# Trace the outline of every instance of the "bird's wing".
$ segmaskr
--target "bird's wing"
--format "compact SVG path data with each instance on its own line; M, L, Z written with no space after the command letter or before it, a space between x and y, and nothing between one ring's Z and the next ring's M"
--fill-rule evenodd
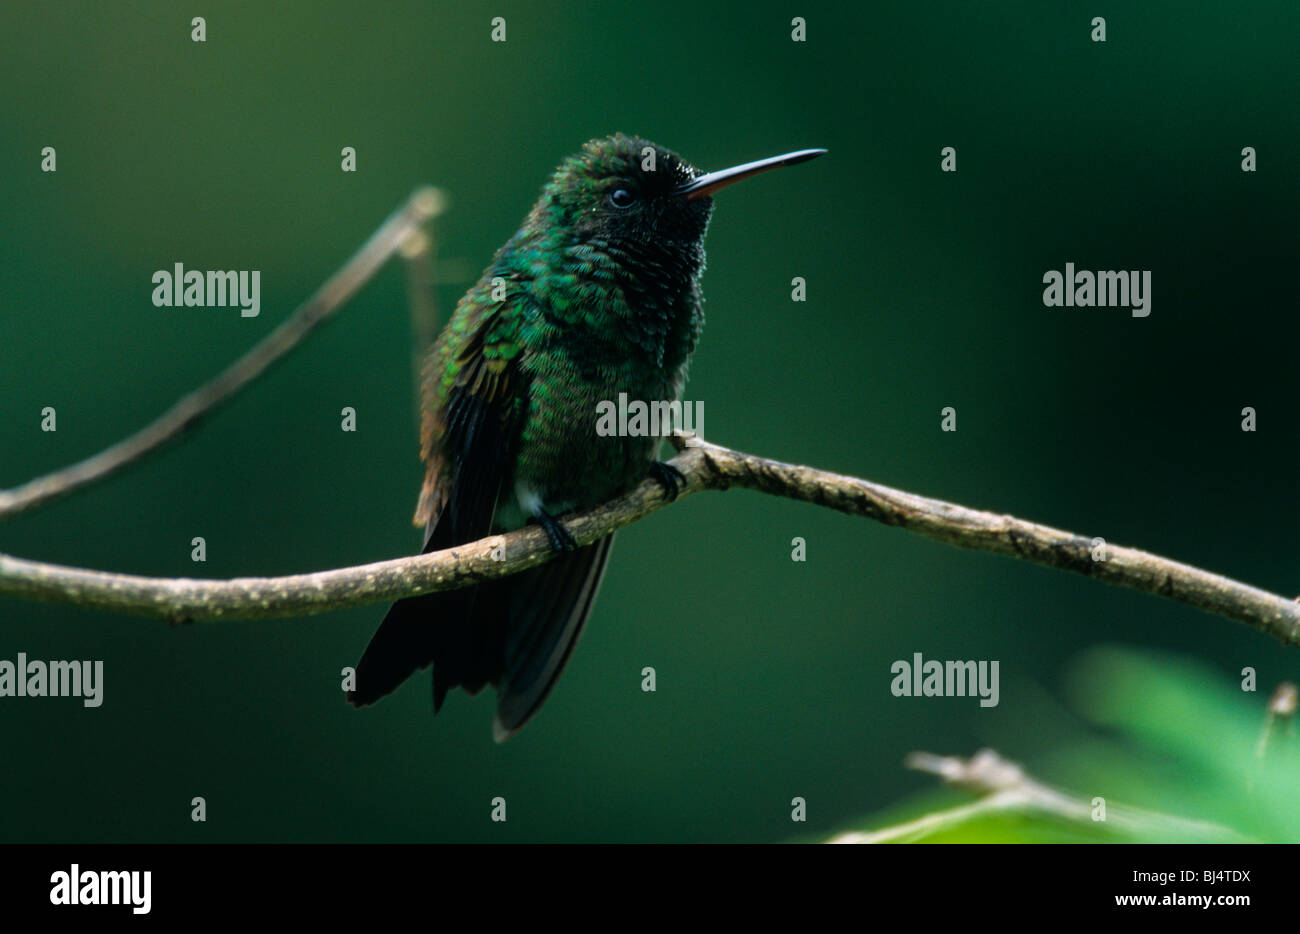
M434 663L433 694L436 711L450 689L459 686L472 694L492 682L499 694L493 734L501 742L522 728L543 704L563 670L593 606L612 545L612 536L517 575L467 588L401 600L392 606L356 669L356 688L348 697L355 706L367 705L393 690L417 669ZM425 553L481 538L490 532L494 512L513 461L520 426L528 404L528 388L521 364L520 321L510 319L524 309L505 305L466 328L466 319L458 314L433 357L427 380L423 435L428 472L420 503L426 525Z
M478 525L487 491L507 468L528 392L519 362L524 349L520 334L526 299L518 292L501 302L488 302L484 282L464 299L429 358L424 375L421 438L421 454L427 469L414 520L426 529L426 547L438 524L442 512L454 500L460 500L455 531ZM455 543L472 540L447 529Z
M428 468L420 506L428 512L424 554L482 538L489 533L504 479L508 475L528 394L520 364L521 345L509 336L518 334L517 323L505 317L514 312L510 299L469 318L458 313L432 358L443 363L442 371L426 375L426 416L423 430ZM473 692L494 677L500 662L494 662L491 632L469 625L478 588L468 588L401 600L394 604L372 639L356 669L355 687L348 699L355 707L369 704L393 690L415 671L440 658L435 686L435 706L440 706L447 689L460 683Z

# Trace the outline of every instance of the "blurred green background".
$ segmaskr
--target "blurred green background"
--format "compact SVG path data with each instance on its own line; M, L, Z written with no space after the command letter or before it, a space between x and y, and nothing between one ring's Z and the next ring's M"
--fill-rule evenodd
M417 184L438 184L452 201L439 229L444 314L518 225L555 163L589 138L618 130L646 135L708 170L794 148L826 146L830 156L720 194L708 241L707 325L686 398L704 401L710 440L1146 548L1286 594L1297 592L1294 221L1300 156L1295 4L862 4L529 2L207 3L190 11L166 2L3 4L0 14L0 485L11 486L90 454L133 430L251 346L322 282ZM1171 603L752 492L695 496L622 532L594 615L565 675L538 719L504 747L490 740L491 698L454 695L434 720L426 674L363 713L342 702L338 670L355 662L383 612L378 606L310 618L187 626L0 600L0 658L104 659L105 705L92 711L71 700L0 699L0 840L767 841L832 831L935 784L900 767L910 749L965 755L985 744L1090 797L1096 772L1080 740L1108 729L1085 718L1062 685L1079 658L1102 642L1188 658L1184 688L1234 692L1244 665L1259 670L1258 711L1277 680L1296 677L1299 655L1248 629ZM0 551L65 564L161 576L271 575L352 565L413 552L421 541L409 522L419 482L403 273L391 265L323 331L185 442L94 489L0 527ZM1000 660L1002 704L890 696L890 662L924 656ZM1070 262L1083 269L1152 269L1153 313L1043 307L1041 276ZM153 307L151 274L178 261L193 269L260 269L263 311ZM1203 780L1187 749L1161 747L1162 785L1116 780L1136 806L1177 809L1158 791ZM1089 682L1138 711L1169 696L1090 663ZM957 148L958 173L939 172L941 147ZM57 147L58 173L39 171L42 147ZM489 42L491 17L506 17L508 42ZM1257 148L1259 172L1240 172L1242 146ZM807 799L807 825L791 824L791 797ZM1259 432L1240 431L1242 406L1258 409ZM939 431L941 407L957 408L958 432ZM357 148L358 172L340 172L341 147ZM790 302L791 277L807 278L808 302ZM38 430L45 405L58 409L58 433ZM808 42L790 41L791 16L806 17ZM194 535L208 540L207 564L189 561ZM341 407L356 408L359 431L339 431ZM208 799L208 822L189 821L194 795ZM192 15L206 17L207 43L190 41ZM658 692L641 693L642 667L657 668ZM488 820L496 795L508 799L508 822ZM808 540L807 563L790 561L792 537ZM1107 42L1088 38L1096 14L1107 16Z

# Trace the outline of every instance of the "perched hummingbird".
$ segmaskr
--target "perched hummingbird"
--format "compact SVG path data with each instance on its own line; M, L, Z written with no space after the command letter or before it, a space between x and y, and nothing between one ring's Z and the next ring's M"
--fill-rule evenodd
M590 142L559 166L526 219L462 300L428 356L424 372L421 448L427 470L414 521L425 529L424 554L535 523L544 529L558 557L525 572L472 587L400 600L391 607L357 666L351 705L366 706L392 691L415 671L432 663L434 712L457 685L473 695L490 683L499 691L493 732L498 743L509 738L536 713L555 684L591 611L609 555L613 535L580 549L557 517L607 501L651 475L675 498L682 475L657 459L661 436L599 436L597 403L620 398L649 402L678 400L704 320L700 279L706 262L703 243L715 191L763 171L812 159L826 150L802 150L703 175L671 151L640 138L617 135Z

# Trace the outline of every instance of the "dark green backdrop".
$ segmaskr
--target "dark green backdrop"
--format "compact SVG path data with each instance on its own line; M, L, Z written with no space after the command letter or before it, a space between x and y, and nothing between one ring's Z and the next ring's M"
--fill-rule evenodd
M139 426L246 349L307 296L418 183L436 183L452 200L440 227L444 313L519 223L554 164L588 138L618 130L649 136L707 169L811 145L830 156L721 194L708 240L707 325L686 395L704 401L711 440L1151 549L1284 593L1296 593L1295 204L1300 203L1296 5L973 4L481 2L250 4L210 1L191 11L169 4L4 4L0 21L0 485L10 486L89 454ZM900 768L909 749L966 754L984 744L1052 772L1051 753L1081 727L1060 687L1073 658L1101 642L1193 655L1232 688L1243 665L1256 666L1263 688L1295 673L1297 656L1244 627L1165 602L999 557L962 551L810 506L740 492L697 496L622 532L595 614L566 674L538 720L504 747L490 741L491 700L456 694L434 720L425 676L364 713L343 704L338 669L355 662L383 609L173 629L150 621L2 600L0 656L104 659L105 704L0 699L0 840L776 840L834 829L932 784ZM269 575L350 565L410 553L420 542L409 522L418 480L404 280L392 266L320 334L186 441L102 486L0 527L0 551L61 563L155 575ZM918 650L928 657L1000 659L1002 704L990 712L968 699L893 699L888 665ZM1070 261L1082 268L1153 270L1153 314L1043 307L1041 275ZM261 269L263 313L151 306L153 270L186 267ZM807 798L808 825L789 822L791 797ZM190 15L207 17L207 43L190 42ZM41 147L57 147L58 173L39 172ZM956 146L959 172L939 172L941 147ZM807 18L808 42L790 42L791 15ZM507 824L487 819L495 795L509 800ZM188 560L193 535L208 540L206 565ZM1240 172L1242 146L1258 149L1259 172ZM341 147L357 148L359 172L340 172ZM939 410L956 406L959 431L940 432ZM57 407L58 433L38 430L44 405ZM358 410L358 433L339 431L341 407ZM488 41L494 15L507 17L508 42ZM188 819L194 795L208 799L208 823ZM807 278L808 302L790 302L791 277ZM1239 430L1245 405L1259 410L1259 432ZM645 665L658 669L658 693L638 689ZM1108 42L1088 38L1096 14L1107 16ZM793 536L808 540L807 563L789 560Z

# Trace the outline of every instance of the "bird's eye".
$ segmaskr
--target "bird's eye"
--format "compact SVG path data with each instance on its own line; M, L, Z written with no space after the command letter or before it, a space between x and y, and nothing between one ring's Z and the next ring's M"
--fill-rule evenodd
M625 209L630 207L635 203L636 198L629 190L620 188L612 192L608 197L608 201L611 206L618 209Z

